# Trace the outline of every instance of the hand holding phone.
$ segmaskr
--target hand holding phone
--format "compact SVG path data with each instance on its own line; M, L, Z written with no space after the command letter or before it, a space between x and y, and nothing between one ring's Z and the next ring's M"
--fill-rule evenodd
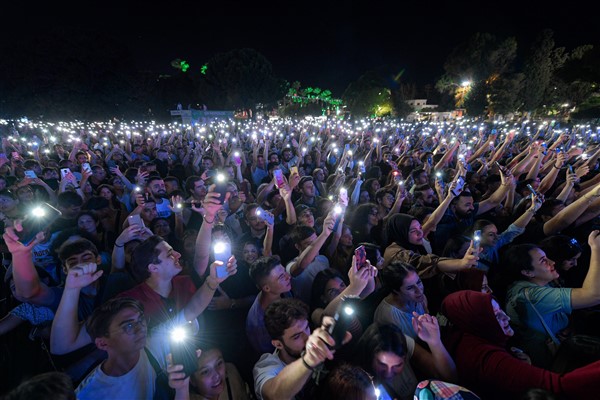
M191 333L191 322L184 325L176 327L171 331L170 346L173 365L183 365L184 367L183 371L187 377L191 375L197 370L197 360L195 340Z
M265 210L261 207L257 207L255 211L256 216L260 219L266 222L267 224L272 225L274 224L274 215L271 213Z
M21 222L22 230L16 233L20 241L25 245L27 245L33 241L38 233L43 231L47 228L63 214L60 211L47 203L42 203L32 208Z
M220 172L214 176L215 187L213 191L219 193L220 195L217 199L220 204L222 204L225 202L227 191L228 193L228 183L226 178L224 174Z
M31 179L37 179L37 176L33 170L26 170L24 173L25 177Z
M280 188L284 186L285 185L285 181L284 179L282 170L277 168L273 172L275 179L277 188Z
M341 299L341 300L333 318L335 323L326 328L328 332L335 341L335 346L327 346L333 349L337 349L341 347L344 339L349 328L358 311L358 307L360 303L360 298L356 296L349 296Z
M365 266L367 261L366 254L366 250L363 244L355 249L355 261L357 269L358 270L359 270Z
M141 228L145 228L145 225L140 215L138 214L135 214L128 216L129 226L136 225L140 226Z
M453 195L458 197L463 190L465 182L465 180L462 176L458 176L457 180L456 181L456 186L452 191Z
M213 252L215 261L221 261L223 265L218 265L216 268L216 272L217 278L221 279L228 276L227 267L227 263L231 255L231 243L223 241L218 241L213 244Z
M475 230L473 236L473 247L474 251L479 252L479 250L481 242L481 237L482 233L481 230Z

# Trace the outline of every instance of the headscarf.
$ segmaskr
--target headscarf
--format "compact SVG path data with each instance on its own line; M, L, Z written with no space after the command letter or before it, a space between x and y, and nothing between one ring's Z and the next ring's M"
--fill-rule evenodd
M388 247L391 243L396 243L402 247L422 255L427 254L427 252L423 246L411 244L408 239L411 222L417 218L407 214L398 213L390 217L386 224L384 241Z
M492 344L504 347L508 341L509 337L505 335L494 314L492 303L493 295L485 293L467 290L450 293L442 302L441 313L446 316L452 325L449 333L447 344L448 349L456 350L455 349L463 335L471 335L484 339Z

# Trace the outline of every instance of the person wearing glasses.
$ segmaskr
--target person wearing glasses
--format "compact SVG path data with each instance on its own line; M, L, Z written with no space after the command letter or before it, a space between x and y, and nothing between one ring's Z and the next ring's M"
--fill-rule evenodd
M54 319L51 335L51 351L68 349L73 350L92 342L101 350L105 351L108 357L82 380L76 390L77 398L81 400L90 399L115 399L120 398L153 399L157 391L163 391L168 389L159 377L165 369L169 374L169 380L175 379L182 366L167 365L167 356L169 352L169 333L171 328L188 323L184 313L180 313L174 318L152 330L152 335L148 336L148 328L143 306L139 301L128 297L118 297L110 300L96 308L83 325L77 322L77 310L81 289L88 287L103 275L94 262L79 264L70 269L65 282L64 293ZM183 391L178 389L175 398L185 398L187 388ZM198 321L192 321L193 334L199 331Z

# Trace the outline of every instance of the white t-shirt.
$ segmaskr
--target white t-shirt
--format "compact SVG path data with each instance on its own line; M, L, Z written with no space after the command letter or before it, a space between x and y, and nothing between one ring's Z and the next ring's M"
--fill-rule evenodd
M165 218L171 217L170 216L172 212L169 206L170 203L168 199L163 198L160 204L157 200L156 207L158 217Z
M80 384L76 390L76 396L78 400L117 399L127 399L152 400L155 390L155 386L156 374L144 350L140 351L140 357L135 367L124 375L116 377L106 375L102 370L103 363L95 368Z
M140 350L140 358L134 367L124 375L116 377L106 375L102 370L103 363L96 367L79 385L76 390L76 396L78 400L99 400L103 399L110 400L141 400L145 399L152 400L154 395L155 389L156 374L144 350ZM170 350L169 334L173 326L185 324L184 312L180 311L172 320L157 326L149 333L147 340L146 347L158 362L162 370L166 370L166 357ZM198 320L194 320L192 331L195 335L199 330Z

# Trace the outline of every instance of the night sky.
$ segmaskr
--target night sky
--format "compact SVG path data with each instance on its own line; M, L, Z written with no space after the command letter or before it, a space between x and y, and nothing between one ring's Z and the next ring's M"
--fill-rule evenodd
M566 2L558 7L542 2L486 2L476 3L454 2L340 2L335 5L324 1L282 2L270 5L254 2L162 2L158 3L126 2L109 2L67 4L46 3L34 6L23 3L4 8L0 40L10 40L11 35L36 35L53 24L77 29L100 30L119 39L131 49L140 67L162 73L174 72L169 63L176 58L186 59L193 68L198 68L215 54L236 48L250 47L260 51L272 63L276 75L289 81L300 80L303 86L317 86L331 89L335 95L340 96L347 85L369 69L385 65L398 72L404 70L403 80L421 85L434 82L443 72L443 63L451 50L477 32L489 32L499 37L516 36L520 52L526 51L537 33L544 28L554 29L556 44L569 50L578 45L593 44L600 46L600 24L588 5Z

